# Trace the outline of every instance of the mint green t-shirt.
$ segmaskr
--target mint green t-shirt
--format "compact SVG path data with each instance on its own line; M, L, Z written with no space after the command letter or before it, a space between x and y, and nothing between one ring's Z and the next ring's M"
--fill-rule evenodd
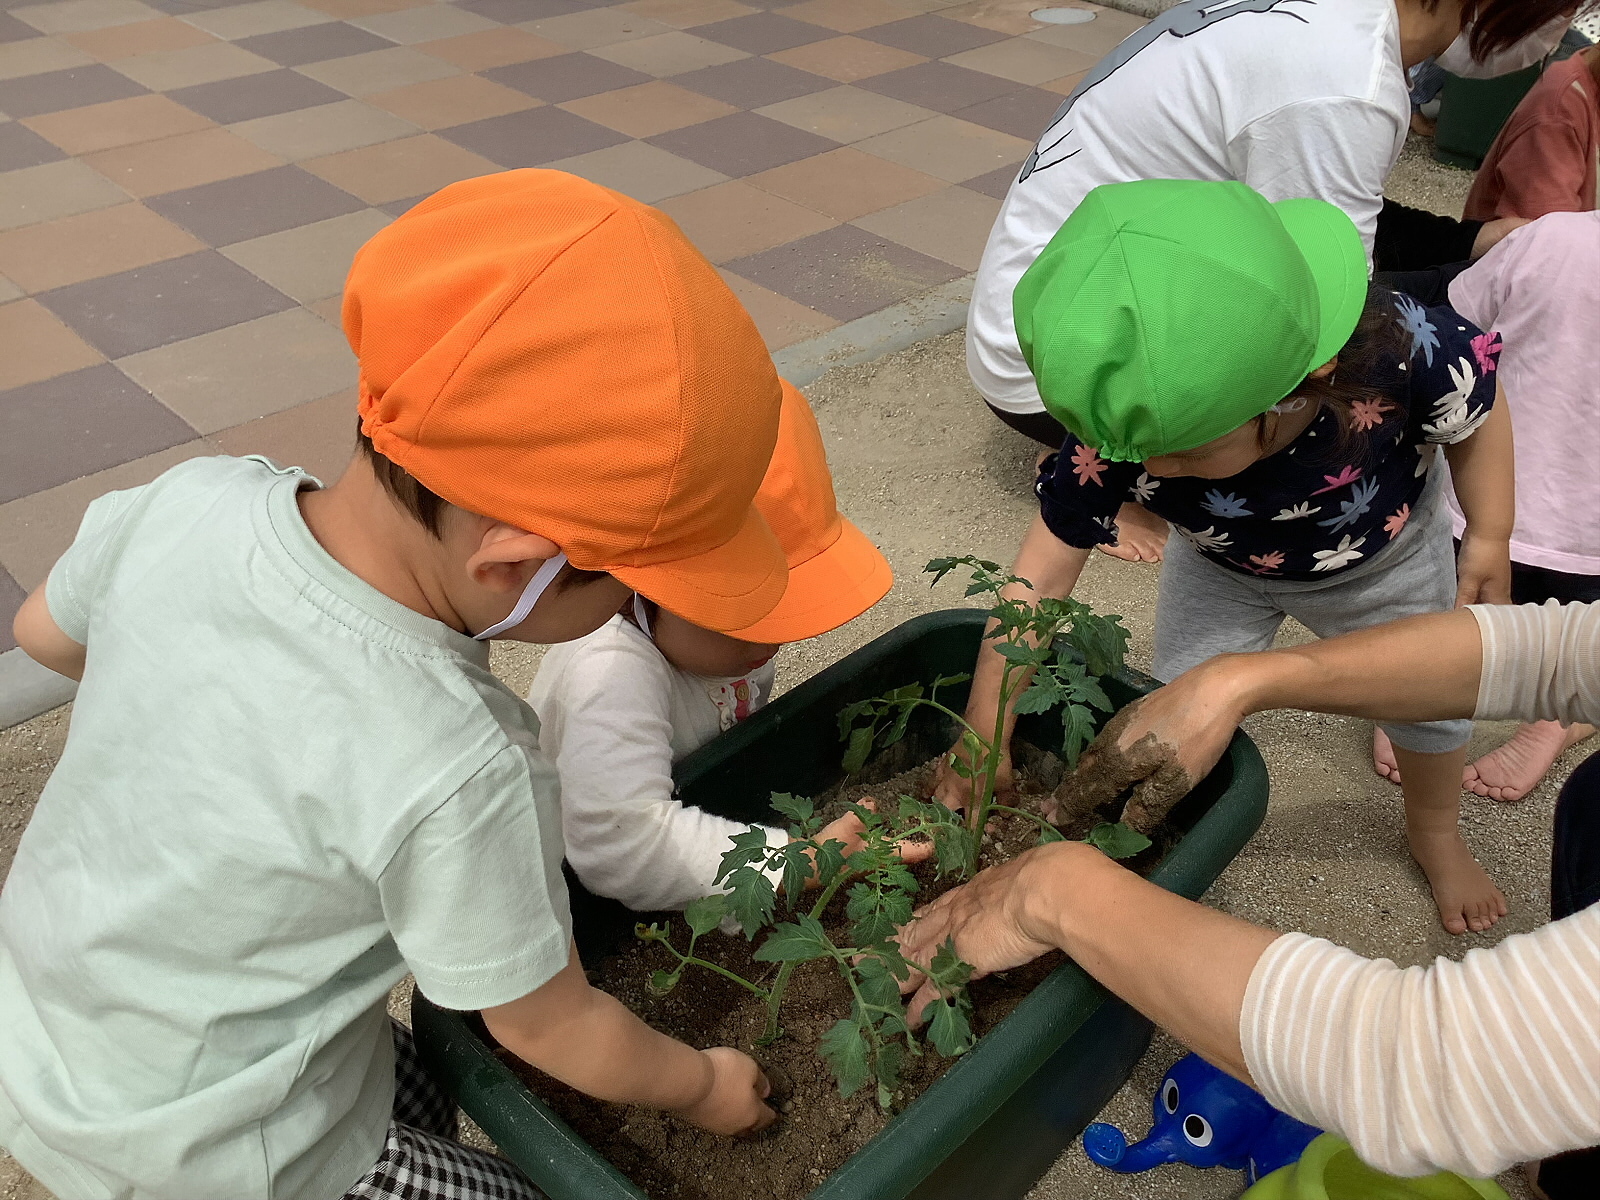
M569 932L555 770L539 755L535 715L488 672L486 647L383 596L331 559L301 520L295 493L316 481L262 460L218 457L182 463L148 485L97 499L46 586L53 620L89 651L65 749L24 834L0 900L0 1143L63 1199L229 1200L338 1197L376 1162L390 1115L395 1071L384 999L408 969L432 1001L472 1010L513 1000L544 984L567 963Z

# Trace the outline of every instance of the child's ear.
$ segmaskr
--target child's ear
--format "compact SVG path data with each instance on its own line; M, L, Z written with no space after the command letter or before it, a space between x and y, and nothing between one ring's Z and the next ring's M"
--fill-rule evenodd
M481 529L476 547L467 558L466 569L473 582L499 592L519 592L541 564L561 552L556 543L541 535L527 532L502 522L486 522Z
M1338 365L1338 358L1336 354L1332 359L1310 372L1307 378L1322 379L1327 379L1335 373Z

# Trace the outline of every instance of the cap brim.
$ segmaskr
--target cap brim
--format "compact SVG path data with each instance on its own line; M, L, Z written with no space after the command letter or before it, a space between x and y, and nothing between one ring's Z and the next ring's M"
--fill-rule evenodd
M855 525L841 518L841 535L830 547L805 562L789 568L787 588L777 606L768 615L750 626L726 632L740 640L771 644L804 640L833 630L867 611L887 593L893 582L893 573L885 557Z
M743 628L769 614L784 596L788 573L782 548L761 515L752 504L735 536L724 544L699 555L646 566L611 567L610 574L639 593L695 625L718 632Z
M1367 257L1360 233L1346 213L1328 202L1312 199L1288 199L1273 205L1285 228L1308 263L1320 300L1321 326L1308 372L1332 359L1343 348L1356 327L1366 303L1368 287Z

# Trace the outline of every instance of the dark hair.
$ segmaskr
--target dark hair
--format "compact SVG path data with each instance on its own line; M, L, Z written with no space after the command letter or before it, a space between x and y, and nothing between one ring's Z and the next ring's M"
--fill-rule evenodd
M1594 7L1595 0L1462 0L1463 27L1470 25L1469 48L1473 58L1482 61L1493 53L1506 49L1559 16L1574 17L1580 11ZM1437 8L1439 0L1421 0L1424 8L1431 12Z

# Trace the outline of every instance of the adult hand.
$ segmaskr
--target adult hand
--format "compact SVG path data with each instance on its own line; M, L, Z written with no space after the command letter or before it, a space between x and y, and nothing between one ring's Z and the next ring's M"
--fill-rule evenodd
M715 1047L700 1052L709 1066L710 1080L706 1094L696 1103L676 1111L676 1115L707 1131L724 1136L746 1136L763 1130L776 1119L776 1112L764 1102L771 1092L770 1083L754 1060L737 1050L727 1047Z
M1511 604L1511 569L1508 540L1475 536L1469 528L1463 536L1457 560L1458 588L1456 599L1456 608L1472 604Z
M1471 252L1471 259L1476 260L1482 257L1510 232L1515 229L1530 223L1529 219L1518 217L1505 217L1485 222L1475 237Z

